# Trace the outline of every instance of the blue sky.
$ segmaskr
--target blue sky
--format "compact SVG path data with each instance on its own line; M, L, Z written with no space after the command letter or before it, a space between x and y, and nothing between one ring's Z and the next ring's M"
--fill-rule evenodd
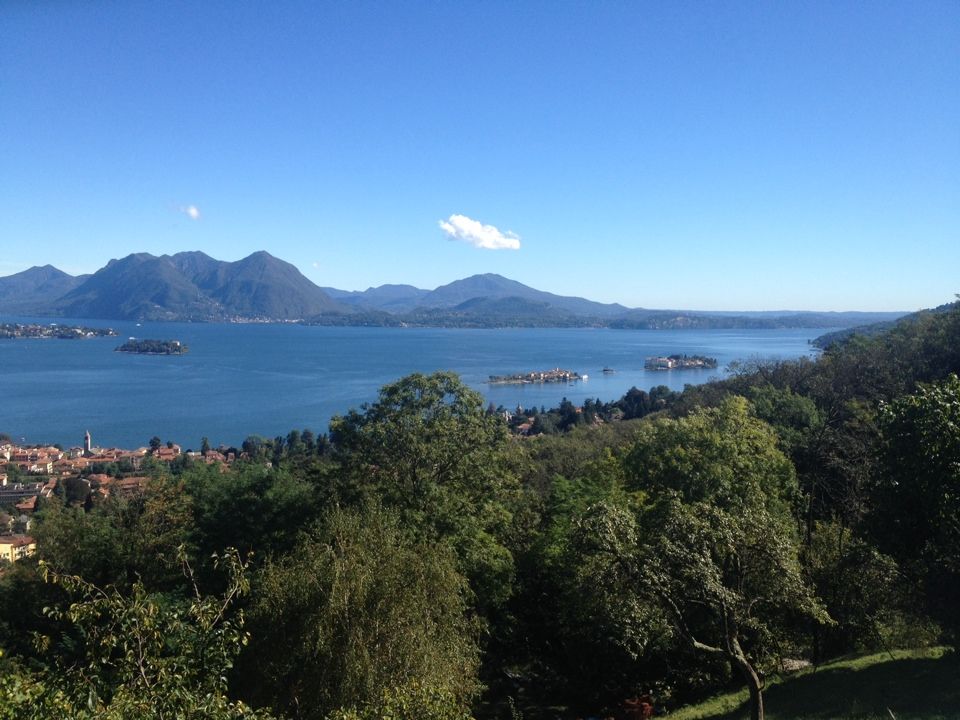
M496 272L544 290L636 306L706 309L813 309L910 310L946 302L960 291L960 2L944 2L394 2L92 2L0 2L0 276L49 262L71 273L89 272L131 252L169 253L197 249L229 261L262 249L293 263L317 284L355 290L390 282L430 288L473 273Z

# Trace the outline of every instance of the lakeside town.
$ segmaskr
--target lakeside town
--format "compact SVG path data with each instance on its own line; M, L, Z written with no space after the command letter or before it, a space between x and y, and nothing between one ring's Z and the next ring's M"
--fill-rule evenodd
M0 339L30 338L35 339L80 339L96 337L114 337L119 334L111 328L93 328L82 326L71 326L54 323L47 324L25 323L0 323Z
M130 496L143 491L149 479L150 464L170 464L178 462L194 462L230 466L237 458L236 452L206 448L201 451L183 451L179 445L153 438L148 446L131 449L94 447L90 433L86 431L82 445L65 449L59 446L24 446L0 436L0 557L0 569L5 561L12 562L33 554L37 547L31 532L34 514L44 499L59 497L65 499L83 497L85 503L95 503L113 496Z

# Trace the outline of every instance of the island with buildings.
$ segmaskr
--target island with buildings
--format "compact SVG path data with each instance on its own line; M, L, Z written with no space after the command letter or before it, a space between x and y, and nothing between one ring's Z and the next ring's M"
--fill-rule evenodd
M510 375L490 375L487 384L529 384L552 383L569 383L587 379L588 375L581 375L574 371L557 368L551 370L539 371Z
M646 358L644 365L645 369L652 370L695 369L715 369L718 365L717 359L710 357L699 355L674 354L666 356L655 356Z
M108 337L117 336L117 332L111 328L94 328L79 326L60 325L56 323L46 324L24 323L0 323L0 339L30 338L35 339L80 339L96 337Z
M118 352L138 354L159 355L182 355L188 352L188 347L177 340L159 340L130 338L130 339L115 349Z

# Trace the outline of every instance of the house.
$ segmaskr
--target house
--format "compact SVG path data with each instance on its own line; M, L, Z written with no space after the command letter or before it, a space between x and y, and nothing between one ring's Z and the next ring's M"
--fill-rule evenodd
M25 535L11 535L7 536L0 536L0 560L6 560L10 562L14 562L28 556L32 555L36 550L36 542L32 537Z
M26 498L14 506L16 510L22 514L32 514L36 509L38 496L34 495Z

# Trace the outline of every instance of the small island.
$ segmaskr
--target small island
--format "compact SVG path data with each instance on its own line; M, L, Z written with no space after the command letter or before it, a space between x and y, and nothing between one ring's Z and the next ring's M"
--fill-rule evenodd
M149 339L139 340L131 337L129 340L116 348L116 352L153 355L182 355L188 352L188 347L177 340L155 340Z
M668 356L660 356L648 357L645 362L645 368L649 370L696 369L715 369L718 364L717 359L700 355L673 354Z
M55 339L81 339L95 337L103 337L116 336L118 332L109 328L92 328L81 326L71 326L52 323L47 325L28 323L0 323L0 339L30 338Z
M567 382L573 382L587 378L573 371L556 368L556 369L544 371L535 371L521 374L498 376L490 375L488 382L490 384L533 384Z

